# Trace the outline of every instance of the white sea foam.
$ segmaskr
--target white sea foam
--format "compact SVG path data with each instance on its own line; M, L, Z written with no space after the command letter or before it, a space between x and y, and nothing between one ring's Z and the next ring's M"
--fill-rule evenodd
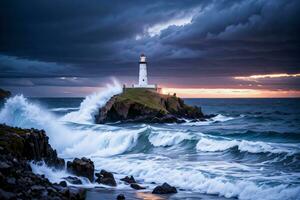
M61 108L53 108L49 110L52 111L57 112L64 111L72 111L80 109L77 107L63 107Z
M235 119L234 117L225 116L220 114L219 114L214 117L212 119L213 122L223 122Z
M172 185L178 188L209 194L215 194L229 198L234 197L241 199L257 200L258 199L297 199L300 191L300 186L295 186L291 187L287 184L283 184L278 186L258 185L251 181L247 180L231 180L222 175L215 178L206 175L201 172L207 168L197 168L183 162L178 162L165 158L152 159L148 158L142 159L130 159L130 157L126 158L122 157L123 158L111 158L107 159L97 158L94 159L96 168L106 169L123 174L132 175L137 178L141 179L148 183L154 182L159 183L167 182Z
M225 122L227 121L236 119L237 118L221 115L223 114L219 114L214 117L210 119L205 120L207 121L202 121L190 122L189 120L185 123L183 123L183 125L194 126L198 126L209 125L216 122Z
M105 89L99 92L94 93L86 97L80 105L79 111L75 111L67 114L63 117L62 118L63 121L68 121L80 123L93 123L95 114L97 113L98 109L105 105L105 104L112 96L122 92L122 88L120 84L115 80L114 80L112 84L107 84L107 85Z
M201 138L197 144L196 148L200 151L209 152L225 151L226 150L235 147L237 147L239 151L253 153L281 153L294 154L296 150L295 148L290 148L276 145L276 144L257 141L235 140L219 140L208 138Z

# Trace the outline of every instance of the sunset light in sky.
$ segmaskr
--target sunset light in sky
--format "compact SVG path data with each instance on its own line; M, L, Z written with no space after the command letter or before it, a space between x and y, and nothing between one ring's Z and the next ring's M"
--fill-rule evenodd
M173 95L173 93L176 93L176 95L185 98L281 98L300 97L300 91L296 90L270 90L248 89L230 89L218 88L214 89L198 88L163 88L162 91L163 94L168 94Z
M278 78L293 77L300 77L300 74L293 74L282 73L278 74L270 74L258 75L244 76L234 77L235 79L246 80L260 79L269 78Z

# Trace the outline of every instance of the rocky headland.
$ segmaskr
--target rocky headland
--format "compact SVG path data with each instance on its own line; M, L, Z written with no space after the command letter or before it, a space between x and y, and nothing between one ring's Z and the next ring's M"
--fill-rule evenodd
M133 89L126 89L120 94L113 96L106 104L106 105L100 108L95 118L96 123L102 124L104 123L119 122L130 122L153 123L181 123L186 121L184 119L200 120L204 120L209 117L203 114L200 107L186 105L181 98L176 97L176 94L172 95L168 95L160 94L150 90L146 89L138 88Z

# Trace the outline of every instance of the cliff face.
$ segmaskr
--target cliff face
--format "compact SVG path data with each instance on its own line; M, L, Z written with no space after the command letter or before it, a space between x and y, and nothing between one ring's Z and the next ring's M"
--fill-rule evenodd
M70 188L57 184L53 184L43 175L34 174L28 161L37 161L44 160L49 165L58 168L64 167L64 160L57 157L56 151L52 149L48 142L48 138L43 131L32 129L25 129L15 128L0 124L0 199L84 199L84 191Z
M47 165L52 166L59 168L64 167L64 160L57 157L57 153L55 149L54 151L48 142L49 138L48 138L43 130L29 129L25 129L15 128L0 124L0 147L4 148L11 154L18 158L29 160L39 161L44 160Z
M179 118L196 119L204 119L205 117L201 111L200 107L193 107L185 104L183 100L175 96L165 95L156 93L150 90L144 89L129 89L121 94L113 96L107 103L105 106L100 109L98 115L95 115L96 123L102 123L122 121L125 122L144 122L148 123L181 122L183 121Z
M12 94L8 91L4 90L0 88L0 100L6 98L10 97L11 95Z

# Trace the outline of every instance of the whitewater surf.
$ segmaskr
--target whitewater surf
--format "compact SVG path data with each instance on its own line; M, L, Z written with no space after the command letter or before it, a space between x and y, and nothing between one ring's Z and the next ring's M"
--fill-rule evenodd
M50 143L58 152L59 156L68 160L84 156L90 158L94 163L97 171L104 169L114 172L118 183L117 189L130 189L120 179L127 175L132 175L147 187L146 191L151 191L155 185L166 182L178 188L180 199L187 198L189 193L202 194L211 194L226 198L251 199L299 199L300 189L300 153L299 100L288 99L268 100L253 99L249 100L228 100L202 99L186 100L189 104L201 106L204 112L218 115L208 121L200 122L188 122L181 124L126 124L118 123L107 125L99 125L94 123L94 115L112 96L121 92L123 88L115 81L103 91L92 94L84 99L73 98L44 99L28 99L21 95L11 97L1 106L0 115L0 123L19 127L44 129L49 137ZM37 165L32 163L33 172L44 174L51 182L58 182L69 174L64 170L60 171L54 170L45 165ZM87 179L81 178L84 187L93 188L100 184L90 183ZM224 108L224 102L232 106ZM197 200L197 195L188 198Z

